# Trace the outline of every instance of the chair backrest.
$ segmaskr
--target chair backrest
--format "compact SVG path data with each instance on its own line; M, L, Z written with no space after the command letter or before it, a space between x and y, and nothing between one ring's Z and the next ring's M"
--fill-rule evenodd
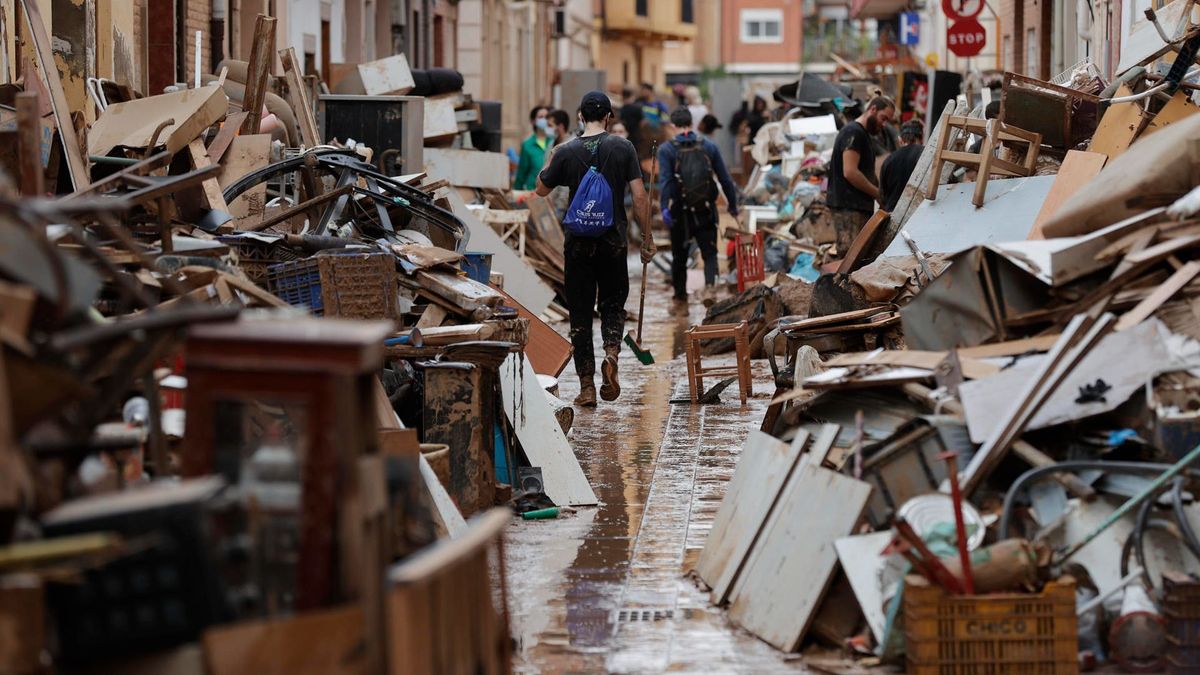
M764 245L761 231L750 235L738 235L736 253L738 289L739 293L744 292L748 286L765 279L765 272L763 258Z

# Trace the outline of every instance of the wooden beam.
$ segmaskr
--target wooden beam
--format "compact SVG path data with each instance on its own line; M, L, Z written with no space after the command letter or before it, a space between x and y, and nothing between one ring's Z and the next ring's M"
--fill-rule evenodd
M71 117L71 113L53 55L50 38L47 34L37 0L20 0L30 32L39 68L46 83L70 177L75 191L85 188L90 184L87 165L82 153L80 143Z
M321 144L320 136L307 90L302 82L293 47L278 51L288 86L289 100L295 113L300 131L301 139L305 147L312 148Z
M1120 318L1116 326L1116 330L1124 330L1137 325L1152 315L1159 307L1170 299L1200 273L1200 261L1191 261L1176 270L1174 274L1156 288L1153 292Z
M247 80L243 100L243 110L248 113L240 131L244 135L258 134L261 125L262 115L261 111L264 104L269 73L274 52L276 19L265 15L260 14L257 18L251 54L247 69Z
M16 94L18 162L20 177L20 193L24 196L42 196L45 192L45 179L41 153L41 116L39 112L39 97L36 91Z
M220 186L216 176L212 175L204 180L201 185L209 209L228 213L229 208L225 200ZM189 142L188 149L196 169L204 169L212 165L208 152L199 137Z

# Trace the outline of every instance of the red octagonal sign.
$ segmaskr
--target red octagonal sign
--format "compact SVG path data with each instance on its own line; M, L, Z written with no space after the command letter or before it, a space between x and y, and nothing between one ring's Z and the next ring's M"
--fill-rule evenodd
M969 57L978 55L983 49L986 43L986 33L982 25L976 20L972 18L965 18L957 21L947 28L947 44L950 51L959 57Z

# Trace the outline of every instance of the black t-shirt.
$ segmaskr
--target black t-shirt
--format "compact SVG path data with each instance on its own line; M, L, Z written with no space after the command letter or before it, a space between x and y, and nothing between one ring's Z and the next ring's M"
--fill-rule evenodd
M880 184L882 207L884 211L892 212L896 206L910 177L924 150L924 145L915 143L900 148L887 157L882 164L880 175Z
M870 182L877 184L874 167L875 159L871 138L864 127L856 121L851 121L842 128L837 136L828 170L828 180L827 203L830 208L856 210L870 213L875 211L874 198L856 188L846 180L843 170L843 152L848 149L857 151L859 156L858 168Z
M624 208L625 192L630 181L643 179L635 148L628 140L602 133L597 135L576 138L556 148L548 165L540 174L541 181L548 187L553 188L564 185L569 187L570 199L574 198L578 186L592 165L597 167L608 183L613 195L614 213L614 227L600 239L625 246L627 229L627 216ZM570 239L571 235L568 231L565 236Z

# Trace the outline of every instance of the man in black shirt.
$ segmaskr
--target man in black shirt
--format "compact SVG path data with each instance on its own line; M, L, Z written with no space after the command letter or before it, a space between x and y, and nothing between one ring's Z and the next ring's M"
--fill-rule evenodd
M539 176L536 193L544 197L556 186L567 185L572 201L582 180L593 166L602 175L612 193L613 226L597 237L576 236L567 230L564 248L565 266L565 291L570 317L570 336L574 351L574 361L581 388L575 404L590 407L596 406L595 363L592 332L594 307L598 305L601 321L601 336L605 354L602 367L601 398L610 402L619 396L617 361L624 333L625 305L629 290L628 268L626 259L628 222L623 204L626 187L632 193L634 214L642 233L642 260L649 261L655 252L649 215L649 202L636 152L629 141L607 134L607 128L613 118L611 103L604 92L594 91L583 96L578 114L583 130L582 135L554 148L548 165Z
M840 254L845 254L856 236L875 210L875 203L880 197L875 174L875 157L871 137L893 118L896 106L888 97L878 96L870 100L863 113L840 130L836 139L828 169L827 203L830 209L837 238L837 249Z
M890 213L894 210L924 149L921 143L923 132L921 123L915 120L911 120L901 126L899 135L901 147L886 158L883 163L880 174L880 188L882 209Z

